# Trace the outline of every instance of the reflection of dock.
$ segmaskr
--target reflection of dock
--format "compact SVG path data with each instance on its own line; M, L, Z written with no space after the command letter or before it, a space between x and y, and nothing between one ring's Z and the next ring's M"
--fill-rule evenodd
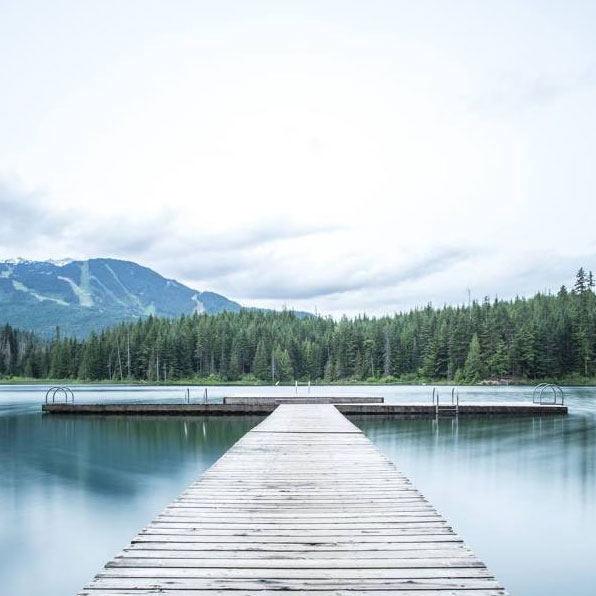
M167 596L267 596L286 594L297 596L494 596L506 594L497 581L411 483L385 458L364 434L329 404L306 405L282 404L259 425L249 432L102 569L81 594L88 596L159 594Z
M342 414L349 415L420 416L437 416L437 408L435 404L423 403L377 403L384 398L347 398L343 397L281 398L248 397L243 399L235 397L232 403L227 402L231 398L225 398L226 404L193 404L109 403L95 404L65 403L43 404L43 412L56 414L107 415L178 415L188 416L267 415L271 413L281 404L318 403L333 403ZM540 404L529 402L460 402L457 407L456 416L507 415L538 415L567 414L567 406Z

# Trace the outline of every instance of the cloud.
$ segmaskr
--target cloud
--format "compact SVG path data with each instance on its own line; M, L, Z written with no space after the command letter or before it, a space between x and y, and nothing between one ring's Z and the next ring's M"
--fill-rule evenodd
M163 275L181 280L200 288L218 289L206 286L236 274L247 278L248 288L240 287L240 293L250 295L254 280L262 277L260 273L274 258L281 244L307 242L314 237L325 237L342 230L342 226L317 223L301 223L278 217L272 217L249 224L217 230L203 228L198 221L196 229L190 228L181 216L174 216L164 208L153 214L110 214L89 218L83 207L66 211L55 208L42 191L28 193L5 184L0 184L0 244L17 252L5 255L10 257L23 256L42 259L61 258L66 254L76 258L110 257L134 260L154 268ZM308 288L301 290L297 284L294 289L301 295L321 293ZM288 264L279 259L279 271L291 274ZM283 287L286 282L279 284L276 280L271 287Z
M185 228L174 220L161 224L156 222L148 226L133 232L129 247L120 240L111 246L127 249L127 254L133 254L153 264L162 271L168 271L167 275L185 280L194 280L195 284L204 286L206 281L214 283L235 273L253 272L271 258L282 244L307 242L315 236L327 236L342 229L338 226L326 226L319 224L301 224L274 219L267 221L217 232L209 231L205 232L198 226L196 235L180 231Z
M172 249L172 257L165 258L161 255L147 255L155 268L161 271L167 271L167 276L186 281L195 285L199 289L205 285L206 280L216 284L218 279L249 268L251 261L249 255L242 251L227 252L195 250L192 246L182 245Z
M432 302L437 305L464 301L469 286L474 298L481 299L486 295L508 298L540 291L557 290L560 284L572 282L574 271L581 265L594 269L596 247L551 250L501 246L496 250L471 239L468 244L448 245L438 243L412 244L407 238L399 245L394 222L378 222L371 232L359 227L303 223L276 218L240 226L202 230L200 223L190 229L179 220L161 212L150 214L107 214L94 218L85 217L84 209L61 210L53 206L41 191L27 193L3 183L0 187L0 245L8 257L21 256L42 259L70 256L76 258L105 256L132 260L196 289L219 292L248 305L276 307L284 305L303 310L317 310L333 314L366 312L380 314L402 310Z
M325 234L343 229L340 225L324 225L317 223L307 225L295 222L279 217L271 218L234 229L228 229L223 233L199 233L193 243L194 249L213 251L235 251L241 249L260 247L267 244L303 238L321 234Z
M365 310L380 313L427 303L460 302L471 287L473 296L524 294L562 283L593 253L596 123L592 106L596 72L592 8L540 10L504 6L500 10L437 7L430 22L423 8L373 10L364 23L354 11L322 12L318 3L297 19L271 14L263 21L226 12L205 16L200 6L175 23L169 10L145 11L136 31L122 30L122 40L95 34L113 21L110 10L73 28L67 19L56 29L69 45L27 36L27 11L11 13L9 42L44 55L3 73L8 93L0 98L0 164L38 191L22 192L8 185L0 186L0 249L8 256L45 258L110 256L135 261L198 289L215 291L251 305L314 307L335 314ZM64 65L48 104L46 65ZM63 49L79 48L81 73L72 71Z
M127 258L132 256L141 257L147 254L162 242L164 232L169 232L167 222L158 216L146 218L108 214L101 218L89 218L83 208L64 208L56 207L45 192L40 190L29 192L20 189L16 186L0 181L0 245L11 251L11 256L32 256L42 259L51 257L62 258L66 253L80 258L111 255ZM13 254L16 248L18 255Z
M244 273L235 283L243 288L245 297L284 300L298 300L319 298L362 290L376 291L380 289L391 288L428 277L439 271L443 271L469 258L472 253L470 249L456 248L435 249L432 254L419 258L407 265L393 265L385 263L378 265L371 263L368 257L357 262L351 261L334 263L323 269L322 274L309 275L308 271L299 272L298 264L279 263L270 273L267 269L272 265L267 263L259 263L255 268Z
M332 234L341 228L337 226L308 225L272 220L218 232L204 231L198 225L196 234L189 233L180 222L172 219L164 219L158 216L142 221L118 221L117 227L112 227L109 220L95 223L92 232L88 229L77 234L81 244L87 236L87 246L94 249L94 254L136 259L153 267L165 275L190 283L197 287L205 287L206 283L217 285L220 281L234 274L254 274L269 258L268 253L275 254L281 244L304 242L308 238Z
M47 239L56 236L61 237L70 224L70 218L64 214L54 209L44 202L40 192L27 192L19 190L0 181L0 244L5 246L12 245L22 245L28 242L37 242L42 238Z
M182 218L162 209L156 214L136 216L108 215L90 221L83 212L74 214L73 219L78 225L71 235L73 241L91 247L96 254L120 254L170 262L178 275L188 275L207 270L214 274L215 270L210 263L218 262L222 265L237 260L241 263L246 254L267 246L333 232L342 229L338 226L326 226L319 224L302 224L277 218L251 223L230 225L221 229L210 229L201 225L199 220L195 228Z
M470 108L473 112L486 113L496 113L529 109L550 104L567 95L596 86L596 63L591 63L582 69L578 69L557 73L517 74L510 72L494 78L491 83L482 88L482 92L470 101Z
M142 256L156 249L162 241L162 233L169 233L160 221L139 223L119 219L113 222L107 221L96 223L91 226L83 224L77 235L80 242L86 236L88 245L96 254L131 255Z

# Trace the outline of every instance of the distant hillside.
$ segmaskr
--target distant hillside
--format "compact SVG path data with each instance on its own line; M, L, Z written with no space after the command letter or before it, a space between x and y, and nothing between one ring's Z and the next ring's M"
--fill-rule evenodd
M176 281L167 279L150 269L131 262L105 258L99 258L83 261L67 261L63 262L14 260L0 261L0 324L9 323L20 328L46 335L53 334L57 325L65 335L86 336L91 329L97 330L133 318L142 318L151 314L161 316L174 317L195 312L217 313L224 311L240 312L241 305L213 292L198 292Z

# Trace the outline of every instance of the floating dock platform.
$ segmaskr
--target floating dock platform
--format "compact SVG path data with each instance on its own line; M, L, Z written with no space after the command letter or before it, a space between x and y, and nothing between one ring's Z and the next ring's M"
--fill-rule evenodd
M504 596L506 591L409 480L332 404L282 404L266 419L249 432L164 511L96 575L79 596L127 596L149 594L168 596L451 596Z
M456 407L445 404L438 407L432 404L412 403L395 403L391 404L370 402L345 403L342 398L301 398L289 403L298 404L316 403L314 404L333 403L343 415L376 415L405 417L455 416L509 415L513 416L528 415L534 416L567 414L567 406L559 405L536 404L531 402L471 402L461 403ZM269 415L281 404L271 399L254 402L254 397L242 402L236 403L210 404L104 403L99 404L65 403L43 404L42 411L49 414L104 415L218 416L235 415Z

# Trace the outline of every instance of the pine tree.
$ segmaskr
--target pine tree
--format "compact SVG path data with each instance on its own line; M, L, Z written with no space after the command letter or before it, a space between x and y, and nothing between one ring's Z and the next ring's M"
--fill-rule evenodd
M241 353L236 350L232 350L229 364L227 368L227 379L231 381L235 381L239 379L242 373L241 358Z
M499 339L494 352L490 358L488 366L490 376L495 377L501 377L506 375L510 372L509 361L509 356L505 342L501 339Z
M584 268L581 267L576 274L576 278L574 286L574 293L581 295L586 291L587 285L586 277Z
M465 377L468 382L476 382L480 380L484 377L484 366L482 360L478 335L475 332L470 342L469 348L465 364L464 371Z
M384 377L389 377L392 373L392 345L391 329L389 325L386 325L383 330L383 373Z
M535 376L534 369L536 356L535 351L535 337L532 326L527 322L520 326L516 331L512 340L511 355L510 355L513 372L515 376L530 377Z
M269 352L264 342L265 341L260 341L257 346L252 366L252 372L259 380L268 381L271 379L271 361Z
M277 370L279 381L286 382L294 380L294 373L289 353L287 349L282 349L278 346L275 351L275 358L277 365Z
M324 374L324 380L326 383L330 383L336 380L336 368L334 363L330 358L325 365Z

